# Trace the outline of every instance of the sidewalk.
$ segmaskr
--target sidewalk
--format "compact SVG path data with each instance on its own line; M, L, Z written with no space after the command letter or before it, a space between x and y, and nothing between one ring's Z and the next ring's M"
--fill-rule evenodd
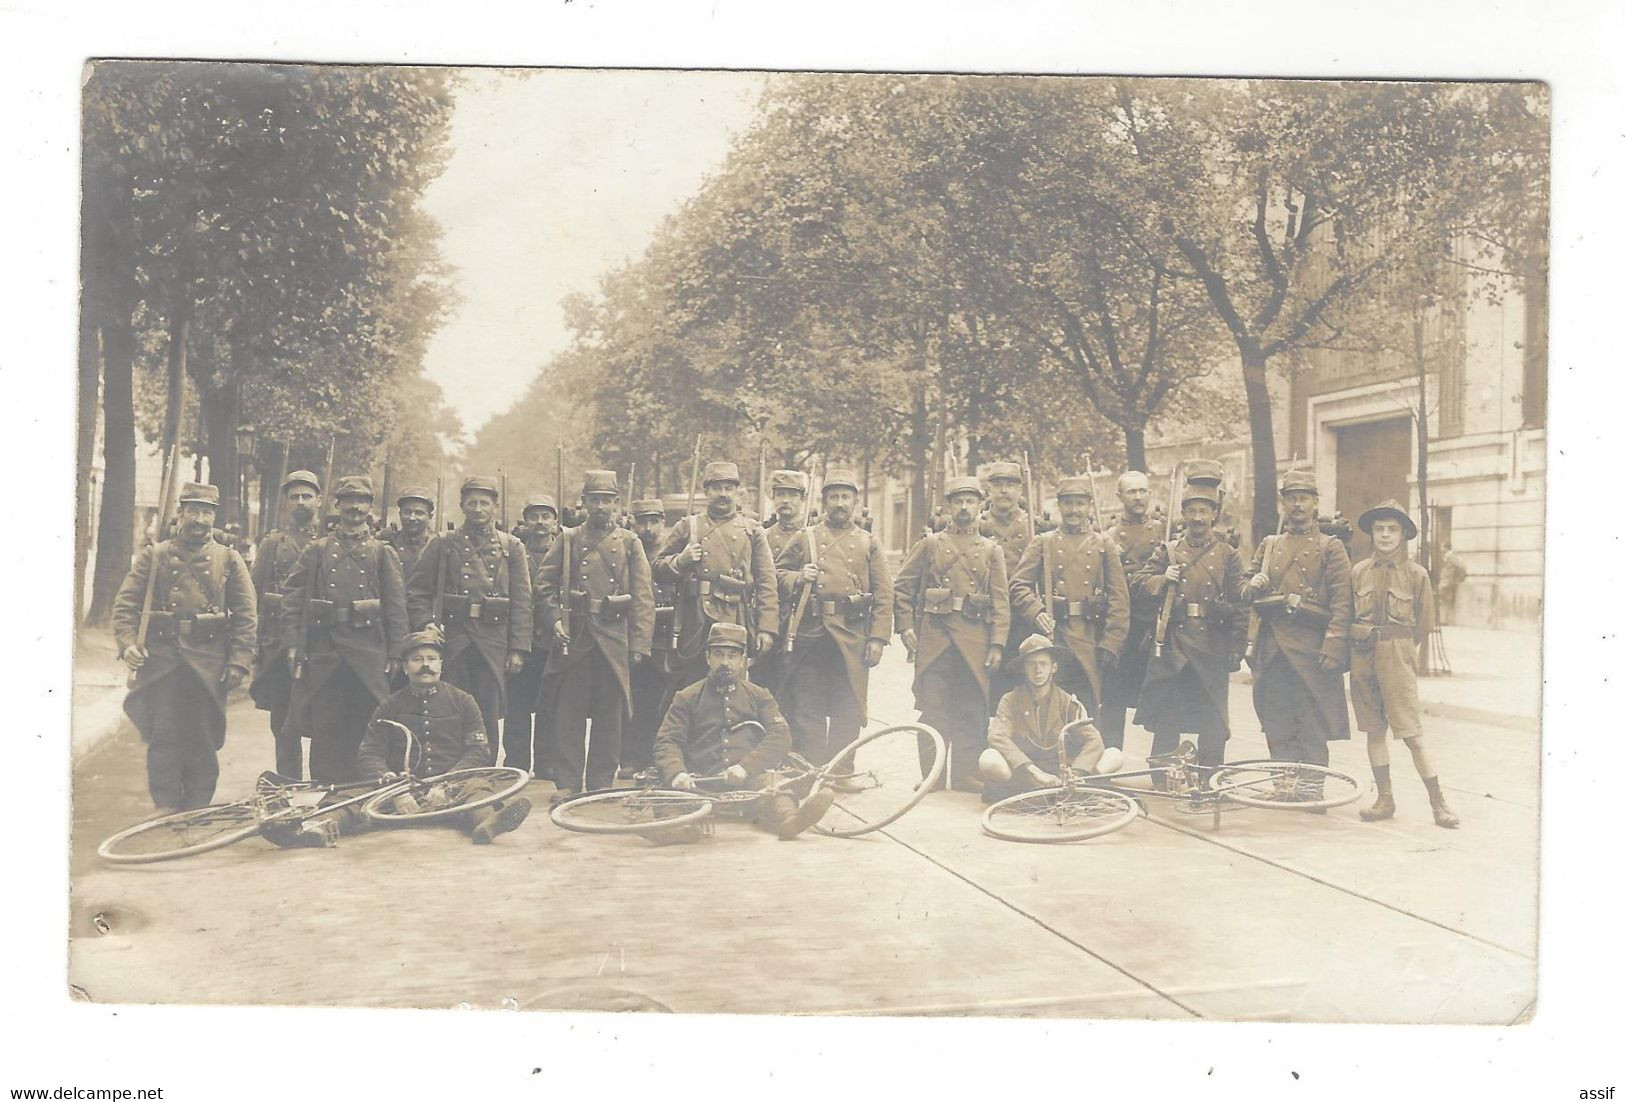
M92 750L114 734L126 720L121 707L126 688L127 668L114 657L116 648L110 628L81 628L75 640L71 734L72 761L77 764Z
M1525 632L1458 626L1443 627L1444 648L1452 673L1419 678L1419 693L1426 713L1533 731L1539 730L1542 681L1542 636Z

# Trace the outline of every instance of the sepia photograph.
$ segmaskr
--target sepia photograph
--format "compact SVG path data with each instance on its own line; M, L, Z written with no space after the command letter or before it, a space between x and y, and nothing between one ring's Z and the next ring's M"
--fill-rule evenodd
M1551 93L1541 82L457 67L93 59L83 73L67 982L84 1003L1511 1026L1535 1014L1540 875Z

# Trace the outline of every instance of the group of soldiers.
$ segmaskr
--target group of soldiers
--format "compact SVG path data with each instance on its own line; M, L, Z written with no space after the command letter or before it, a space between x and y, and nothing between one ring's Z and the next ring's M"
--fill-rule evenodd
M1386 737L1389 725L1410 747L1440 825L1455 825L1423 747L1415 699L1415 645L1428 631L1428 576L1404 556L1415 526L1393 501L1360 517L1361 527L1383 531L1376 556L1352 570L1344 542L1320 530L1314 476L1290 471L1282 482L1283 530L1262 542L1249 565L1213 529L1223 502L1219 464L1191 461L1178 499L1183 531L1173 540L1151 517L1148 477L1132 470L1117 480L1120 521L1100 532L1093 477L1065 477L1057 484L1058 525L1039 525L1022 505L1023 469L1016 463L990 463L983 476L946 479L946 524L916 542L893 579L880 541L863 525L855 472L830 468L813 509L806 475L781 469L770 478L774 515L766 527L743 511L739 467L721 460L703 467L704 506L667 527L662 502L633 500L623 524L615 471L586 471L577 525L565 528L553 496L529 497L515 534L500 529L498 480L471 476L460 487L461 525L438 532L434 495L415 487L399 495L400 528L376 531L371 479L347 475L332 487L338 523L319 526L325 488L311 471L294 471L280 488L287 523L262 538L251 573L236 550L211 538L216 489L188 483L173 538L141 551L115 605L115 635L135 680L125 706L147 743L150 793L160 810L200 807L212 800L228 690L248 678L255 705L269 712L278 775L302 778L307 740L311 779L333 783L367 779L361 747L378 715L429 725L429 695L442 683L471 700L459 738L484 745L486 756L552 780L559 799L653 766L667 783L692 783L693 760L718 761L743 784L764 760L758 741L785 742L816 766L833 762L868 723L868 675L897 635L914 663L914 704L950 747L945 783L989 797L1054 781L1030 751L1054 746L1065 723L1090 718L1078 768L1106 772L1120 761L1129 709L1159 755L1195 734L1199 765L1223 763L1230 677L1245 657L1254 670L1254 701L1273 759L1325 765L1330 741L1350 737L1343 675L1351 669L1356 716L1367 735L1380 798L1365 818L1393 815ZM828 804L775 811L780 836L792 836ZM405 676L402 664L428 646L436 650L436 678ZM757 715L759 735L739 735L738 718Z

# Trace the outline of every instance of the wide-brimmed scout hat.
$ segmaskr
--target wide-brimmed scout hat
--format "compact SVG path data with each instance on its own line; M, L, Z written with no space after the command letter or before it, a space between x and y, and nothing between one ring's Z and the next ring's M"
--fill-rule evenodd
M1028 658L1038 654L1054 653L1058 655L1065 649L1041 634L1034 633L1030 635L1021 642L1015 655L1006 662L1006 667L1015 667L1020 665Z
M1400 522L1405 540L1414 539L1418 533L1418 527L1396 499L1388 499L1364 511L1358 519L1358 525L1366 534L1370 535L1375 521L1381 519L1392 519Z

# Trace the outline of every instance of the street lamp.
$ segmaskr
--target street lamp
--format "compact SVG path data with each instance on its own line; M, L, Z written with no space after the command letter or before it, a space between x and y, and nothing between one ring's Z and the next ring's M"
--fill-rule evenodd
M249 469L255 453L256 433L255 427L251 422L237 425L234 434L234 439L238 465L239 490L238 499L238 515L244 539L251 539L253 534L250 530L248 503Z

